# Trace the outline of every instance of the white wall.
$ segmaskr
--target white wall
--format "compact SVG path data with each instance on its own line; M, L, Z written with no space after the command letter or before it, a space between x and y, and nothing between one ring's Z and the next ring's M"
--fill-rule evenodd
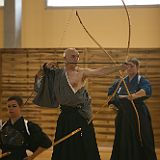
M22 32L22 47L36 47L40 48L51 47L97 47L88 36L80 24L75 14L75 10L67 9L45 9L45 0L23 0L23 9ZM126 13L124 8L105 8L101 9L80 9L78 10L82 20L86 27L89 31L94 37L102 46L110 48L114 47L123 48L127 46L128 34L128 25ZM132 25L131 28L131 47L136 48L160 48L160 8L155 8L128 8ZM0 25L3 26L3 17L2 19L3 13L0 9ZM3 32L0 36L0 46L4 45L2 42L3 38ZM0 32L2 32L3 28L4 27L0 28Z

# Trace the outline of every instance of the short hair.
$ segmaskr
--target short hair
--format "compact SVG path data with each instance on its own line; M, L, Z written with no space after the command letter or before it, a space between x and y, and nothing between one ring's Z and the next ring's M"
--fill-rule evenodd
M71 53L75 53L79 54L79 52L74 48L68 48L64 50L63 57L67 56L66 55L66 54Z
M19 96L12 96L10 97L9 97L7 101L15 100L18 104L20 106L24 105L23 104L23 101L21 97Z
M127 61L130 62L132 62L134 64L138 67L140 66L140 61L136 58L131 58Z

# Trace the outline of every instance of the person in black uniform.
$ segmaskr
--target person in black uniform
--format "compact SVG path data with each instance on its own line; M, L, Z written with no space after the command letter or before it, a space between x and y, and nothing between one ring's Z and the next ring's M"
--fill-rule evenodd
M39 125L36 124L23 118L21 111L23 105L23 101L21 97L17 96L13 96L9 97L7 102L8 108L9 120L3 123L0 133L0 148L2 149L2 153L10 153L9 155L2 158L4 160L32 160L45 150L52 146L52 142L49 138L42 130ZM33 152L34 153L28 156L25 150L29 150Z
M55 62L44 64L42 69L37 73L35 80L35 91L38 93L35 97L33 102L37 105L43 107L47 107L54 108L60 106L61 113L58 118L54 142L56 142L65 136L81 127L81 134L80 132L59 144L54 146L51 160L100 160L100 157L96 141L94 126L92 122L92 111L91 98L85 86L86 79L93 77L99 77L104 76L110 74L119 70L125 70L126 66L124 65L120 65L113 68L106 66L98 68L93 69L89 68L83 68L78 66L79 56L79 52L74 48L68 48L64 51L64 55L65 67L59 68Z
M124 79L125 82L131 95L128 96L126 89L123 83L117 88L120 79L115 81L115 82L108 90L108 95L111 96L114 92L116 88L117 90L116 94L109 103L113 108L117 107L117 115L115 121L115 137L114 141L113 148L110 160L157 160L155 149L154 138L151 117L147 105L145 104L145 100L151 97L152 93L152 87L149 81L144 76L140 75L139 71L140 67L139 60L136 58L130 58L127 63L127 75ZM137 117L136 113L130 100L133 100L135 106L138 113L139 119ZM139 126L137 126L140 125L140 129Z

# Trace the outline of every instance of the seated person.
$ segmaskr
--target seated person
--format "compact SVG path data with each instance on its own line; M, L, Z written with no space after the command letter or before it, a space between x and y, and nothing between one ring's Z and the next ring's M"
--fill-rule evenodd
M0 156L2 160L32 160L45 150L52 146L52 143L48 136L43 132L39 125L36 124L23 118L21 111L23 105L23 101L21 97L17 96L13 96L9 97L7 102L9 118L8 121L4 122L1 129L0 136L0 147L4 156ZM29 150L33 152L33 154L29 156L27 155L26 150Z

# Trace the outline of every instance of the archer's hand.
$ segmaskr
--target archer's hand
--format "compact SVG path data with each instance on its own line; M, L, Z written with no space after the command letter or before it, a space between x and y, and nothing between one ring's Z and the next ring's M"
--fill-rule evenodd
M137 98L136 93L132 93L134 94L130 94L130 96L128 96L129 101L130 100L133 100Z
M56 62L50 62L45 65L46 67L46 68L50 69L54 68L58 68L58 63Z
M120 70L124 72L126 69L127 71L128 66L127 63L123 63L122 65L121 63Z

